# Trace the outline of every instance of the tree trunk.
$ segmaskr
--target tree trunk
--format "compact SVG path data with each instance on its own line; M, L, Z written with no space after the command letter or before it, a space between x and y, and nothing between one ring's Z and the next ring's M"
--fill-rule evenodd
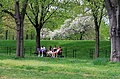
M21 48L20 46L20 57L24 57L24 42L23 29L24 26L23 19L21 19L21 27L20 31L21 29L20 34L20 42L21 40L20 44Z
M117 11L114 10L110 23L111 21L112 25L111 23L112 27L111 25L112 29L111 34L112 32L111 39L111 58L110 58L112 62L120 62L120 1L118 0L118 2L119 2L117 7Z
M80 33L80 37L79 40L82 40L83 36L83 33Z
M16 35L17 33L16 38L16 42L17 40L16 45L16 56L19 57L24 57L23 51L24 49L23 46L24 48L23 44L24 45L23 41L24 43L23 38L23 28L24 24L23 26L23 20L22 22L20 18L17 18L16 22L17 28L17 29L16 33L17 31ZM18 17L18 16L17 15L17 17Z
M119 59L117 59L119 63L120 61L120 1L118 0L117 15L117 23L116 36L116 46L118 58Z
M40 31L41 29L40 28L36 28L36 51L38 47L39 49L40 47Z
M116 46L116 40L117 42L116 37L116 22L117 24L116 19L116 15L114 13L110 19L110 24L111 22L110 26L111 24L110 28L110 32L111 34L110 33L111 41L111 58L110 56L111 61L117 61L116 57L117 53Z
M7 13L15 19L16 25L16 30L17 28L16 32L17 36L16 34L16 42L17 40L16 45L16 57L23 57L24 56L23 53L23 44L24 46L23 41L23 33L24 19L25 15L27 6L28 0L24 0L22 8L21 9L19 4L21 3L19 1L21 0L14 0L15 6L14 5L15 9L16 10L14 10L11 12L10 13L11 9L10 11L5 9L1 11ZM14 13L16 14L13 14L12 12L15 11Z
M26 40L28 40L28 34L26 32Z
M96 42L96 44L95 47L96 45L95 52L96 52L95 57L98 58L99 56L99 28L96 28L95 32L96 30L96 40L95 38Z
M80 31L80 36L79 40L82 40L83 38L84 33L85 35L85 31L81 32Z
M14 40L14 35L12 35L12 40Z
M32 32L31 33L31 40L35 39L34 38L34 36Z
M26 11L27 4L28 0L24 0L24 2L20 13L20 9L19 0L15 0L15 20L17 28L17 32L16 39L17 37L16 41L17 39L16 48L16 56L19 57L24 57L24 43L23 34L24 20L25 15Z
M16 24L17 28L16 35L16 56L19 57L20 55L20 24L18 24L20 23Z
M24 45L23 32L23 25L24 27L23 23L23 19L22 22L20 18L17 18L16 22L17 28L17 29L16 33L17 31L16 35L17 33L16 38L16 42L17 40L16 45L16 56L19 57L24 57ZM18 16L17 15L17 17L18 17Z
M7 41L8 37L8 30L6 30L5 34L5 38Z
M113 62L120 62L120 1L118 0L111 0L113 1L109 0L104 0L105 2L106 8L108 13L110 24L110 31L111 45L111 53L110 60Z
M95 34L96 38L95 39L96 41L95 48L96 46L95 51L95 58L98 58L99 56L99 29L100 25L98 25L98 19L93 12L95 26L95 32L96 36Z

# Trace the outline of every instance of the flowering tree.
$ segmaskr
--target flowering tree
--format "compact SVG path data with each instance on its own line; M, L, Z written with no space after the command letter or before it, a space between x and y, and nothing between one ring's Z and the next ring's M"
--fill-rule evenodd
M83 36L86 32L87 31L91 29L92 27L93 29L94 24L95 23L90 20L94 19L90 16L79 16L74 19L70 19L72 18L65 20L65 21L63 25L61 25L61 28L57 30L53 30L55 31L49 34L51 35L48 35L52 38L55 38L56 36L62 39L73 37L79 34L79 36L80 38L78 39L82 40L83 38Z
M42 39L46 39L44 38L49 39L50 38L49 35L52 31L50 29L46 28L42 28L41 31L41 35L40 35Z

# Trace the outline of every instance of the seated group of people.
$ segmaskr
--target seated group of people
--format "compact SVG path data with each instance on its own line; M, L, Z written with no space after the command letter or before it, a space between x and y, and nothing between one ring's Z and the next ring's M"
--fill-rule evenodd
M38 51L38 57L40 57L40 54L42 58L45 54L45 56L49 56L55 58L53 57L58 57L58 55L62 55L62 50L60 46L56 47L56 44L52 49L52 46L50 46L48 52L44 46L40 47L42 48Z

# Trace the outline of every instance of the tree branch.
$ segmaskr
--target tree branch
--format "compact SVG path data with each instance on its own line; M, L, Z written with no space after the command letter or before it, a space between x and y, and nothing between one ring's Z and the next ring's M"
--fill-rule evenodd
M20 17L20 6L19 6L19 0L15 0L15 21L18 22L18 20L20 20L19 16ZM18 18L19 18L19 19Z
M33 7L32 3L30 4L30 8L32 11L33 15L36 15Z
M52 3L53 5L54 0L52 0L45 8L46 11L43 16L45 19L45 17L49 11L50 7L49 7Z
M43 23L44 24L50 17L51 19L51 17L58 9L58 8L54 10L48 17L49 18L46 18ZM69 3L70 2L68 1L63 4L65 5ZM54 1L55 0L51 1L51 3L49 5L53 3ZM56 5L59 6L60 6L60 4ZM43 17L45 18L45 16ZM63 6L63 5L62 4L62 6Z
M28 14L26 13L27 16L30 21L33 25L35 28L35 24L34 23Z
M94 20L95 26L95 31L98 27L99 29L98 23L98 19L94 12L92 12Z
M14 19L15 17L15 15L11 12L10 12L7 10L2 10L2 12L6 13L13 17Z
M50 5L53 4L54 0L53 0L44 8L46 9L49 8ZM48 9L48 10L49 10L50 9Z
M57 10L58 9L54 10L48 17L48 18L45 19L43 23L44 24L50 17L51 19L51 17Z
M21 14L22 19L24 20L25 15L27 6L28 0L24 0L24 3L22 7Z
M103 4L100 15L99 24L98 26L100 27L101 21L103 16L103 12L105 5Z

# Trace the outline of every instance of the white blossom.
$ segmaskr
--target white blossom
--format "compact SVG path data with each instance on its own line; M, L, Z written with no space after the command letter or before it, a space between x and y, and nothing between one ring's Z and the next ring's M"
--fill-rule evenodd
M61 25L60 29L55 30L51 33L49 35L52 39L57 36L58 37L63 37L64 38L70 36L72 34L79 33L87 30L92 27L94 27L94 23L91 16L79 16L74 19L70 19L72 18L65 20L63 25Z

